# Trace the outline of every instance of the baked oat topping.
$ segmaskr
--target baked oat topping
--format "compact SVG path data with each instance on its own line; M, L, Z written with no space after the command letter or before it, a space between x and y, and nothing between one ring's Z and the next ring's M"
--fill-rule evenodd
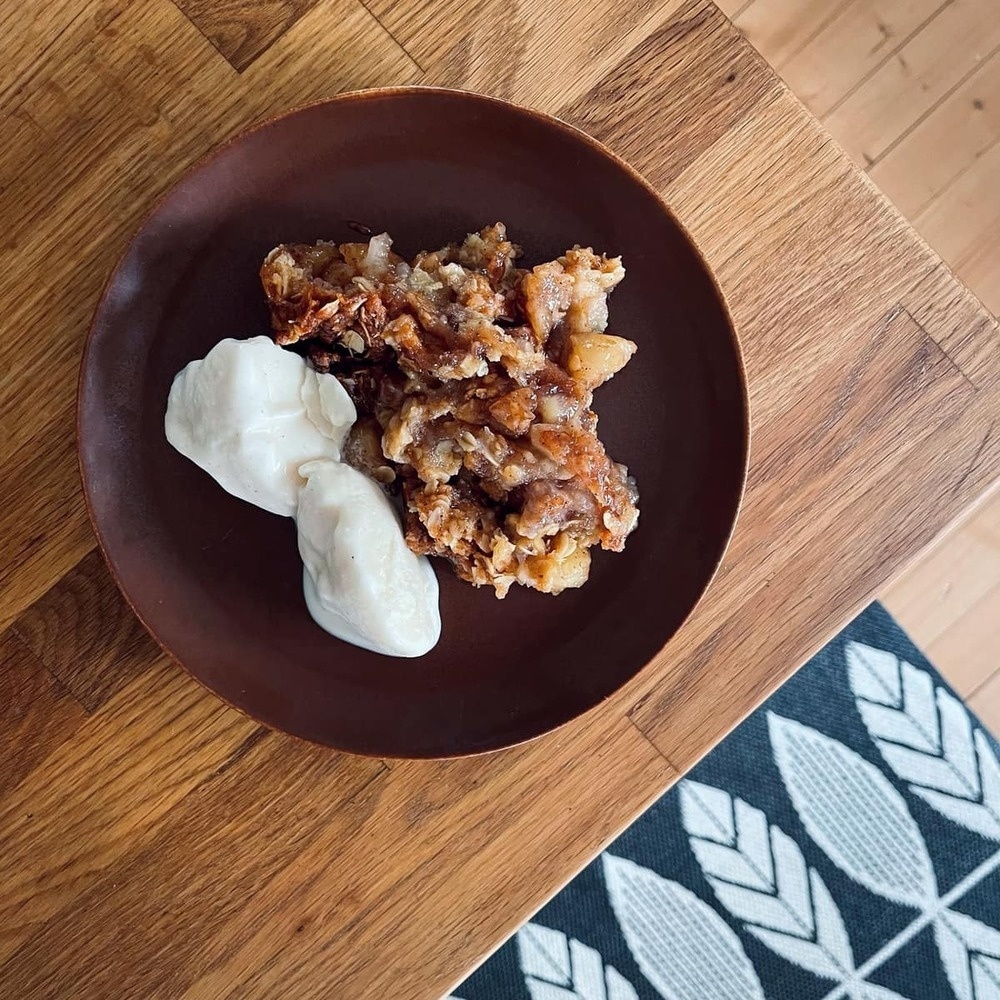
M388 234L375 235L366 243L286 244L273 249L260 269L277 343L303 351L318 370L336 374L363 415L345 448L345 459L384 485L401 490L406 508L406 540L413 552L448 558L459 576L477 586L490 585L501 599L515 582L552 594L587 582L593 545L620 552L638 520L636 487L625 466L611 460L598 437L592 392L625 366L637 349L634 342L608 333L608 295L626 274L620 259L575 246L556 259L527 269L516 266L521 252L500 222L433 252L421 251L409 263L393 252Z

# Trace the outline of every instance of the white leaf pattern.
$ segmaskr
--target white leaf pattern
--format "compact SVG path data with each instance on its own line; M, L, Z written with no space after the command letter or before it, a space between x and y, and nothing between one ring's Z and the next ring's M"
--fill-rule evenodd
M612 966L607 966L606 971L607 995L608 1000L638 1000L637 994L633 986Z
M598 951L557 930L529 922L516 933L521 969L532 1000L638 1000L634 988L614 967L605 965Z
M681 815L694 852L708 880L720 901L732 915L743 921L748 931L787 960L823 978L839 980L854 971L853 954L841 916L819 874L808 868L796 843L776 826L769 826L764 813L721 790L688 779L680 784Z
M930 675L889 652L851 641L846 650L849 680L863 721L885 761L902 780L908 782L910 790L947 818L989 839L1000 841L1000 765L993 749L982 732L973 728L966 707L943 687L935 687Z
M802 939L761 928L747 926L748 930L769 947L788 960L826 979L837 980L853 971L853 959L848 938L840 914L819 875L811 869L810 880L817 903L816 940Z
M517 936L521 968L525 975L561 985L570 985L572 973L568 940L565 934L557 930L529 922L518 931Z
M605 878L612 907L630 950L644 975L666 1000L764 1000L764 995L755 971L735 933L715 911L686 888L630 861L606 853L602 856Z
M937 898L937 884L925 842L902 797L878 769L842 744L802 724L769 712L767 716L776 762L793 805L811 838L845 874L881 897L920 909Z
M934 928L939 951L950 983L959 1000L1000 1000L1000 931L957 911L949 911L939 917Z

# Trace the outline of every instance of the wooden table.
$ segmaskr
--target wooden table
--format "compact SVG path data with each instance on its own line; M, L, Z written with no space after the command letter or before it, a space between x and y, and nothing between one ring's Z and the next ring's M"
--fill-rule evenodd
M0 295L5 334L0 346L0 762L0 994L5 998L430 998L442 995L865 604L898 569L986 490L1000 471L1000 333L996 324L845 157L709 0L603 0L525 5L469 0L294 0L258 4L208 0L59 0L0 8L0 221L4 222ZM748 497L721 575L687 627L634 682L598 710L534 744L483 758L436 763L384 762L337 755L267 731L209 696L143 634L108 579L85 516L74 458L74 386L84 333L103 281L149 204L205 149L272 112L352 88L419 82L481 89L555 113L589 131L637 166L676 209L715 268L738 322L749 371L754 431Z

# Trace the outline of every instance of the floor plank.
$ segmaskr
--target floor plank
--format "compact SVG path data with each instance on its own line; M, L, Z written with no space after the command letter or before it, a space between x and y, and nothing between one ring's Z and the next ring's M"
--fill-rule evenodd
M744 4L734 21L746 37L779 72L788 61L808 44L814 36L836 17L844 0L754 0L748 5Z
M994 313L1000 313L1000 172L1000 142L979 158L916 218L916 225L927 240L957 272L966 283Z
M981 722L995 734L1000 733L1000 672L996 672L969 700L969 706L978 716Z
M964 613L927 645L925 651L932 662L946 677L959 694L967 697L983 686L984 682L1000 670L1000 580L998 583L965 609ZM1000 565L996 565L996 576L1000 578Z
M717 0L717 5L729 18L734 19L745 8L752 4L753 0Z
M882 599L886 606L919 646L927 650L959 622L972 607L1000 583L1000 537L978 519L974 518L958 527L887 590ZM975 687L975 678L958 685L968 691Z
M1000 490L995 490L991 498L974 512L966 521L942 539L882 595L883 602L959 694L967 698L982 687L1000 668Z
M797 52L778 67L784 79L815 114L822 118L871 73L892 57L925 22L944 6L947 0L854 0L848 3Z
M913 220L993 146L1000 141L1000 51L983 63L972 76L940 103L911 131L886 152L870 170L870 175L904 214Z
M824 119L826 126L861 166L872 164L882 153L969 75L1000 46L1000 20L997 16L995 0L952 0L890 59L873 73Z

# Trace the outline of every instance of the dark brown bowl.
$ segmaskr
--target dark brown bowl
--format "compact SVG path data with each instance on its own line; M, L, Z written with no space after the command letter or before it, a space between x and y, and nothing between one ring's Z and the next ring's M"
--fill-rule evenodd
M596 141L555 119L486 97L437 89L405 88L350 94L287 114L227 143L192 169L155 207L114 272L95 317L83 361L79 400L80 458L89 507L105 556L123 592L152 635L202 683L234 706L271 726L342 750L380 756L431 757L461 755L501 748L538 736L596 705L635 675L664 645L696 605L721 559L735 520L744 481L748 442L745 378L730 317L706 264L674 216L638 175ZM597 553L588 585L555 597L516 588L504 602L461 582L439 563L443 635L434 651L416 660L382 657L340 642L312 623L303 601L294 525L233 498L167 444L163 429L165 402L174 373L222 339L266 333L269 319L256 274L264 254L277 242L356 239L347 220L390 232L405 256L502 219L530 264L548 260L576 243L623 256L628 276L611 298L611 330L636 340L640 351L627 368L596 394L601 433L610 453L634 472L640 488L641 523L622 554Z

